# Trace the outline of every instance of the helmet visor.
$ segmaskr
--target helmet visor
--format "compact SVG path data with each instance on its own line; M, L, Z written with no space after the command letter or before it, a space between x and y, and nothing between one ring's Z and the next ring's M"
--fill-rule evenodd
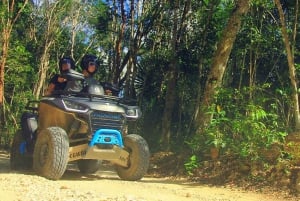
M97 64L93 61L90 61L88 64L88 66L95 66Z
M71 69L71 61L68 59L63 59L61 63L61 71L64 72L65 72Z
M96 69L96 63L92 61L91 60L88 64L87 71L91 74L95 73Z
M71 68L71 64L69 63L63 63L62 66L62 71L70 70Z

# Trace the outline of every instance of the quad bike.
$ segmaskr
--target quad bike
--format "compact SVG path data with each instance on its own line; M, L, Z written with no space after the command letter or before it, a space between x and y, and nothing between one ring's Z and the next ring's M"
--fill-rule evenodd
M23 113L21 120L21 130L17 131L12 142L10 163L11 169L18 170L16 169L33 168L39 175L52 180L56 180L61 178L67 168L69 162L76 163L81 173L88 174L95 173L100 167L102 161L107 161L115 166L117 174L121 179L134 181L142 178L148 170L150 154L147 143L140 135L134 134L127 134L127 121L135 120L140 117L141 113L138 107L128 101L118 97L104 95L103 88L101 85L93 85L89 86L83 86L85 90L77 91L70 90L57 92L54 96L43 97L38 101L29 101L26 107L28 111ZM83 75L71 69L65 76L70 80L80 81L84 80Z

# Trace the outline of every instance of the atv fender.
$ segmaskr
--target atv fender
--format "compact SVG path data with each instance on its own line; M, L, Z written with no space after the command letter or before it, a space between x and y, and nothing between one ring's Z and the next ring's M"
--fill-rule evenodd
M22 114L21 121L21 125L23 133L23 135L26 141L31 141L33 138L35 132L37 128L37 116L38 115L34 114L28 112L26 112Z

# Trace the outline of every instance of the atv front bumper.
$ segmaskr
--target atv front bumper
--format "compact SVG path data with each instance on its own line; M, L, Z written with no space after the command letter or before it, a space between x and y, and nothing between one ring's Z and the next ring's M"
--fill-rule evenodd
M69 162L81 159L89 159L106 160L123 167L128 167L129 153L124 148L122 137L121 133L119 131L111 129L101 129L96 131L92 139L89 144L85 144L74 146L69 148Z

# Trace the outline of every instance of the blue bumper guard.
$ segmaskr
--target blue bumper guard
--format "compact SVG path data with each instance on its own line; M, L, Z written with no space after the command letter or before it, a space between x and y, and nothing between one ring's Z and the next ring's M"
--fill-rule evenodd
M95 144L110 145L117 145L123 148L124 146L121 133L117 130L111 129L100 129L96 131L90 143L89 144L90 147L94 146Z

